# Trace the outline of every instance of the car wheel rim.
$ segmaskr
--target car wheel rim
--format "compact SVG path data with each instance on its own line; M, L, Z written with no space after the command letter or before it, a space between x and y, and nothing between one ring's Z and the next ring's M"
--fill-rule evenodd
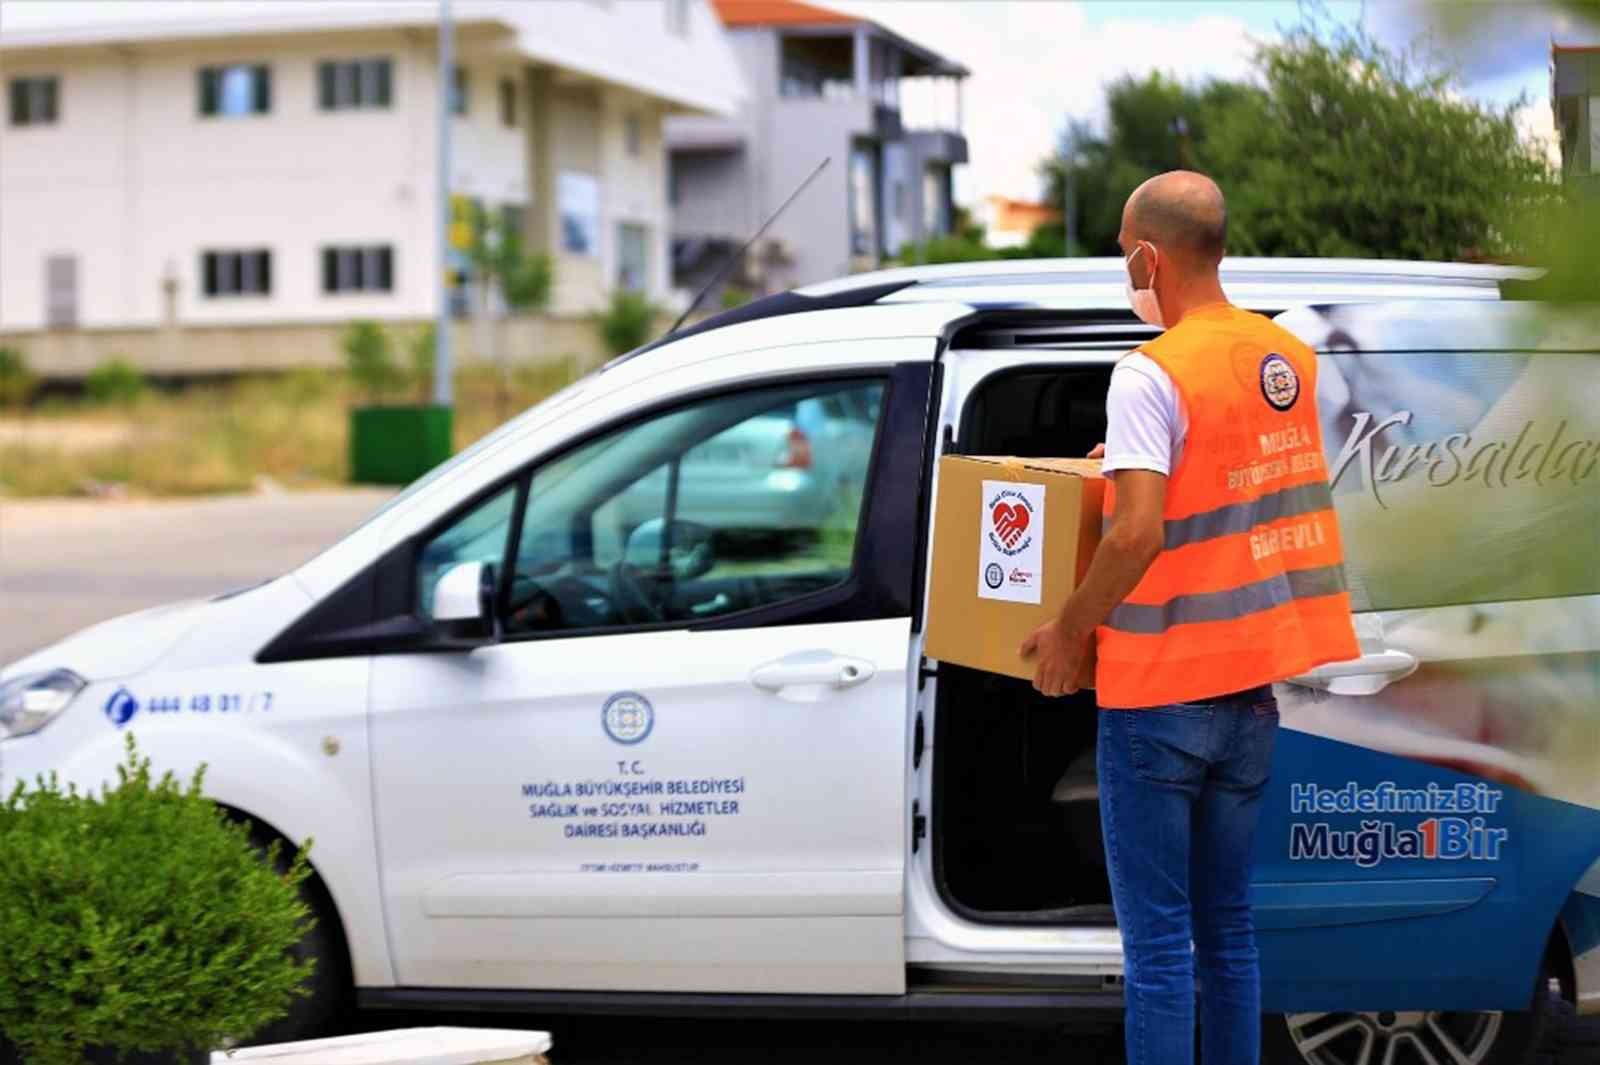
M1489 1058L1502 1027L1505 1015L1497 1012L1414 1012L1388 1011L1363 1013L1317 1013L1289 1014L1286 1019L1290 1037L1306 1065L1481 1065Z

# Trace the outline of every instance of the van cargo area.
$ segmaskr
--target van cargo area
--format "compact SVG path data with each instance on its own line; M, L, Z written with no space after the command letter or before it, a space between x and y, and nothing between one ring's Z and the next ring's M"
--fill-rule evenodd
M1026 681L939 663L933 741L932 859L939 890L947 905L966 919L987 923L1104 925L1115 923L1101 842L1094 758L1098 711L1092 691L1058 699L1041 696ZM997 373L973 394L962 419L955 453L1028 457L1081 457L1104 439L1110 364L1035 365Z

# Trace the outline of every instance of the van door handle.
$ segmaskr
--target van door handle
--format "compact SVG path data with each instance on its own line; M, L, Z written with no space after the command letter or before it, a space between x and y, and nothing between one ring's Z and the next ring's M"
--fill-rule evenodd
M1354 659L1324 664L1306 673L1288 679L1288 683L1326 691L1334 695L1364 696L1377 694L1390 684L1402 679L1415 672L1419 664L1415 656L1400 650L1385 649L1365 654Z
M799 701L813 701L823 687L840 690L861 684L875 675L875 665L861 658L838 655L828 651L807 651L787 656L757 667L750 674L751 683L761 690L780 694L795 688L797 697L808 688L813 698L800 698Z

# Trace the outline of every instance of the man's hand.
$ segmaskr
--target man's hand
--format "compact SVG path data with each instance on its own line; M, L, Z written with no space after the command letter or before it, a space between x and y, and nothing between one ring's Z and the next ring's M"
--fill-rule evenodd
M1040 626L1021 644L1020 653L1025 659L1037 655L1037 663L1033 686L1038 692L1051 697L1072 694L1079 690L1078 680L1089 646L1089 636L1075 637L1065 630L1058 619Z

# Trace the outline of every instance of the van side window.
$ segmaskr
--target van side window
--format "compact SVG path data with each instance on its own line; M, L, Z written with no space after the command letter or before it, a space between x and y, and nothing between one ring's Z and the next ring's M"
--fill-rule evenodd
M653 416L595 439L534 471L516 554L505 629L507 635L601 630L667 623L689 623L770 605L836 586L848 578L884 390L882 381L850 380L751 390L708 399Z
M504 558L514 509L515 489L513 485L501 491L471 510L423 545L418 555L417 610L421 617L431 616L434 590L443 574L458 563L477 562L500 566Z

